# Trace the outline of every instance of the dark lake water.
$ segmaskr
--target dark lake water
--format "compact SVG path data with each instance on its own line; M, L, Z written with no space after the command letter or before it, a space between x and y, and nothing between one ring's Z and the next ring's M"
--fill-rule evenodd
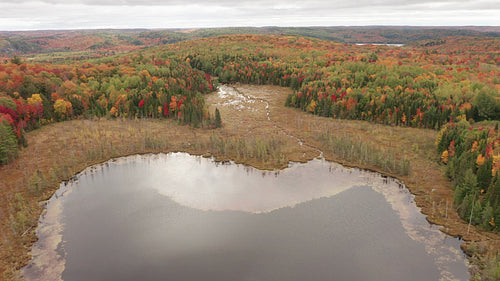
M413 196L398 182L370 172L345 168L337 164L315 159L306 164L291 164L289 168L278 172L264 172L243 165L216 163L209 159L182 153L138 156L122 158L86 169L72 182L64 184L48 203L46 213L42 216L38 232L40 239L33 248L33 260L23 271L27 280L302 280L468 280L466 259L459 248L460 241L445 235L428 223L413 202Z

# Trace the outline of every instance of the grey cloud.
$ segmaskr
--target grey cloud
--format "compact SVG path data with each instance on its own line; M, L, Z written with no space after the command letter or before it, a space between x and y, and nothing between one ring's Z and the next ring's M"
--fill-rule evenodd
M239 7L258 6L262 8L268 8L271 6L288 6L292 5L305 8L313 6L317 8L353 7L382 6L394 7L430 3L455 3L457 4L474 2L469 0L442 0L438 1L428 0L421 0L413 1L405 0L401 1L397 0L377 0L373 1L367 0L357 0L353 1L337 0L332 1L324 0L303 1L297 0L277 0L273 1L265 0L245 0L241 1L227 0L199 0L193 1L171 0L83 0L40 0L39 2L50 4L61 4L63 5L78 4L105 6L121 6L125 5L132 6L174 6L201 5L203 6L212 5L232 7ZM20 0L15 3L22 3L33 2L33 0ZM9 0L0 0L0 3L13 3ZM498 5L497 1L485 1L494 4ZM475 1L478 2L486 2L484 1Z
M301 1L297 0L245 0L241 1L229 0L201 0L189 1L169 0L165 1L155 0L146 1L136 0L123 0L119 1L103 0L28 0L14 1L0 0L0 30L32 29L111 28L134 28L138 27L151 28L243 26L264 26L275 25L279 26L344 25L499 25L500 0L481 0L477 1L461 0L443 0L439 1L425 0L412 1L408 0L354 0L350 1L326 0Z
M230 0L196 0L192 1L172 0L65 0L39 0L35 2L32 0L20 0L15 2L19 4L37 3L48 5L67 6L74 5L97 6L101 7L106 6L113 6L120 7L127 6L132 7L137 6L152 7L150 6L165 7L192 7L192 9L207 7L220 7L237 9L242 10L246 15L252 12L268 14L289 12L299 15L311 15L315 13L320 14L335 12L341 10L369 9L373 10L380 9L386 9L390 11L427 11L442 7L446 8L448 11L493 9L500 10L500 1L496 0L481 0L477 1L465 0L394 0L354 0L350 1L340 0L314 0L310 1L292 0L244 0L240 1ZM12 0L0 0L0 3L8 3L12 4Z

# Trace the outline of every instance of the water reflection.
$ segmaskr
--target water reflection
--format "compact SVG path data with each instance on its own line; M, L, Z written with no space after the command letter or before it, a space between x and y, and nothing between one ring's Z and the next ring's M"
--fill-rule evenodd
M280 172L268 171L261 171L241 165L227 163L214 165L212 159L203 159L199 161L192 158L187 159L184 153L171 154L167 157L155 156L149 160L151 165L148 169L145 184L182 205L203 210L229 210L256 213L267 212L287 206L291 206L317 198L332 196L350 188L354 186L366 185L368 183L366 178L358 176L347 176L353 171L342 169L341 165L314 160L305 165L296 163L292 163L289 168Z
M39 234L40 240L33 249L34 259L24 271L28 280L55 280L62 277L68 280L91 280L119 279L123 280L152 279L169 276L176 280L333 280L379 280L464 280L468 278L464 257L458 248L459 240L444 236L436 227L430 226L415 206L413 197L401 183L374 173L345 168L337 164L318 160L303 164L292 163L288 169L280 171L261 171L245 166L228 163L215 163L211 160L182 153L174 153L166 155L151 155L122 158L86 170L76 178L74 182L60 189L50 201L47 211L40 224Z

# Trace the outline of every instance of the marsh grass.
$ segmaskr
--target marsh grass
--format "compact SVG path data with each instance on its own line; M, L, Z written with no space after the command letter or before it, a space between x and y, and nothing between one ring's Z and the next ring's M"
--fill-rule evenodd
M325 132L320 135L318 139L325 144L325 152L334 155L351 163L355 163L364 166L373 166L379 168L386 173L406 176L410 174L410 161L403 155L401 155L392 149L388 149L370 143L366 141L360 136L350 137L346 135L339 136L330 132Z
M253 136L244 138L240 137L235 137L225 138L214 133L210 137L209 150L216 155L225 158L231 159L238 163L247 163L253 161L257 161L266 166L272 166L278 168L283 168L287 166L289 161L282 148L285 146L284 140L275 134L268 137L257 137Z

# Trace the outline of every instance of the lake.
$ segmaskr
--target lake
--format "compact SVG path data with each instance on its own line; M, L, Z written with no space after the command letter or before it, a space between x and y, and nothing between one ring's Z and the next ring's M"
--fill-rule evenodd
M383 46L400 47L401 47L405 45L406 44L399 44L383 43L356 43L354 44L359 46L366 45Z
M218 163L208 158L181 153L134 156L117 159L88 168L60 188L49 201L38 228L39 240L32 249L33 260L23 270L26 280L320 280L465 280L469 278L466 259L459 247L461 240L444 235L437 226L430 225L419 211L406 187L396 180L371 172L344 167L338 164L316 159L304 164L291 163L289 168L279 171L263 171L230 162Z

